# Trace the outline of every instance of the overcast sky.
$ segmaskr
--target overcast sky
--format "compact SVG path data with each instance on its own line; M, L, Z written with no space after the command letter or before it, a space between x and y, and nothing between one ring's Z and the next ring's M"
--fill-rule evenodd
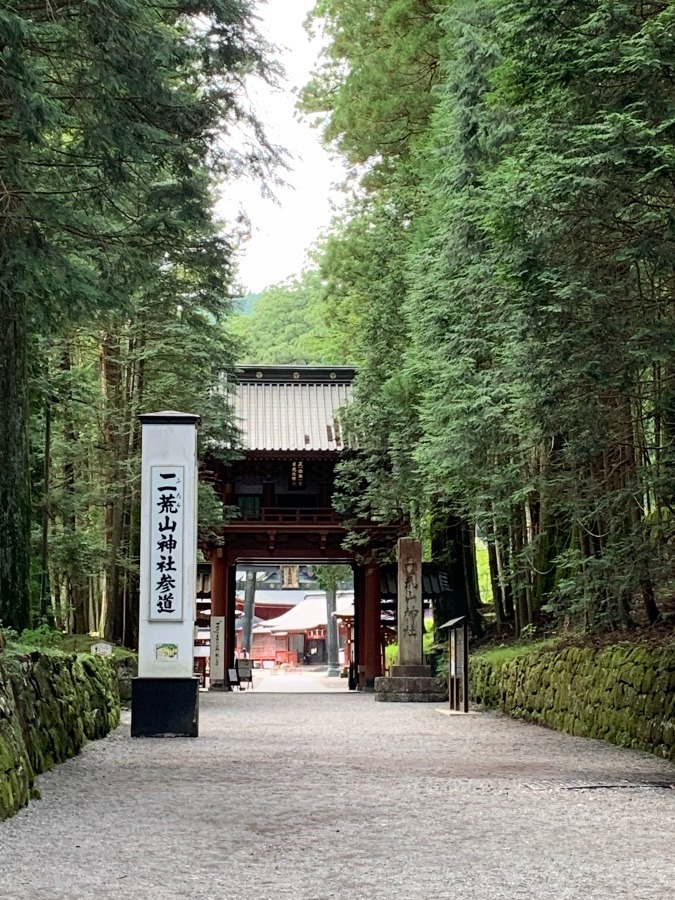
M289 186L274 188L278 203L261 196L260 187L245 181L228 187L217 211L225 220L233 221L241 208L251 221L251 238L243 246L239 256L239 280L247 291L257 292L302 271L308 249L331 218L331 201L340 203L341 194L332 188L342 180L344 173L340 164L321 147L318 130L301 120L295 108L296 96L292 93L307 82L320 50L320 42L310 42L302 24L313 5L312 0L270 0L257 4L261 30L265 37L280 48L280 60L288 74L281 90L273 90L263 85L252 85L249 94L272 142L285 147L290 153L290 170L282 176Z

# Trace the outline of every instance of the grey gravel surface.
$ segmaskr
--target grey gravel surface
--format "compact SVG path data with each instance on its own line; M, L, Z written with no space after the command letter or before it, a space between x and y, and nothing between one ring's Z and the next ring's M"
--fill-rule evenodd
M130 740L128 722L107 739L90 744L81 755L39 779L43 798L0 826L0 896L14 900L101 898L252 900L340 898L491 900L495 898L674 898L675 794L675 767L647 755L552 732L490 714L443 716L434 705L375 703L372 696L337 693L249 693L201 694L201 738Z

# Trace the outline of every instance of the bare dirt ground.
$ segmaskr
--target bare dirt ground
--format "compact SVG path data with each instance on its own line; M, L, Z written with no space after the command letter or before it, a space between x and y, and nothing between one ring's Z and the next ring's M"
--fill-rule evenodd
M0 897L14 900L102 898L176 900L253 900L347 898L389 900L527 898L670 900L674 895L675 782L675 767L649 756L597 742L573 738L489 714L442 715L434 705L376 703L370 695L327 693L249 692L201 695L201 736L197 739L130 739L128 723L109 738L89 745L82 755L39 779L43 798L0 826Z

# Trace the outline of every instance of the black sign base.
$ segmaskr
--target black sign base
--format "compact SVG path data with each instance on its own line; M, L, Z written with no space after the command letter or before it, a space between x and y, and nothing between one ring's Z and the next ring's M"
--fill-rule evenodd
M199 689L199 679L195 677L187 678L160 678L138 677L132 679L131 737L185 736L190 737L198 737Z

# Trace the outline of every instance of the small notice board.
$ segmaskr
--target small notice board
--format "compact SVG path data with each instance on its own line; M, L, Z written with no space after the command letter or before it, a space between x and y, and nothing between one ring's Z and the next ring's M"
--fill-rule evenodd
M253 672L252 661L249 659L236 659L236 665L238 677L238 681L240 685L244 683L252 685L253 677Z
M440 626L441 629L447 628L449 633L449 697L451 710L461 710L466 713L469 711L469 671L468 648L468 621L466 616L461 616L448 621Z

